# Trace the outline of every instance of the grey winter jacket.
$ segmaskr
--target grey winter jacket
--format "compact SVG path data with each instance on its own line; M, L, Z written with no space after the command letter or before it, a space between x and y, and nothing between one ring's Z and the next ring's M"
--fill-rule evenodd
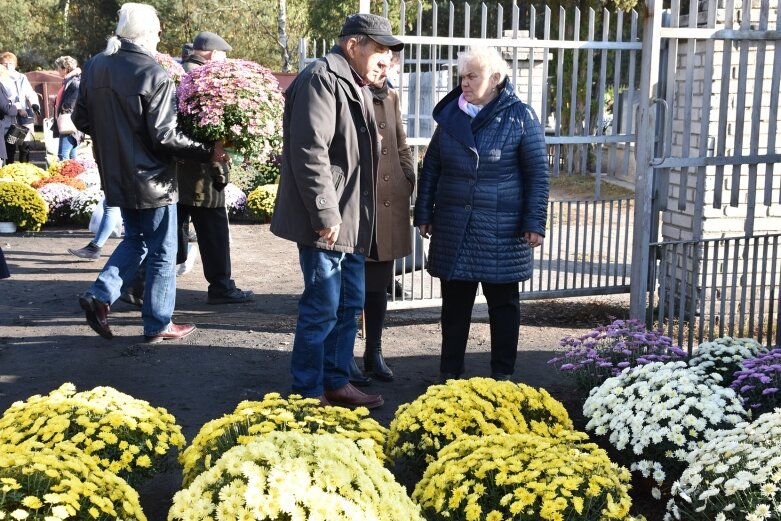
M503 283L528 280L532 272L531 249L522 234L528 231L544 235L547 213L549 178L543 129L533 110L517 98L509 81L505 82L500 94L472 119L458 107L459 87L446 96L434 109L434 118L438 125L425 155L414 213L414 225L433 224L427 269L432 275L443 279Z
M280 180L270 230L276 235L303 245L368 256L373 233L375 210L375 192L374 173L378 160L376 123L371 105L372 96L367 87L359 88L353 79L351 70L339 47L335 46L326 56L308 65L286 90L283 123L283 152ZM315 231L341 224L337 242L331 247Z

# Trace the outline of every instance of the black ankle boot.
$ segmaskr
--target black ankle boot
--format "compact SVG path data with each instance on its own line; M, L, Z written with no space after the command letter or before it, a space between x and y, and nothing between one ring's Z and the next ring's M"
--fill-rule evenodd
M381 381L389 382L393 380L393 372L386 364L379 344L375 346L367 346L364 356L364 370L367 374L372 376Z
M353 356L349 368L349 381L352 385L357 386L367 386L371 384L371 378L363 373L358 366L356 362Z

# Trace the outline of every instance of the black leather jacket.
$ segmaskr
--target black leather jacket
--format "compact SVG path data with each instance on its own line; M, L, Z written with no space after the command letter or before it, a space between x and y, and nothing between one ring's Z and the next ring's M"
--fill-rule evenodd
M72 118L76 127L92 137L94 154L100 173L107 205L135 209L157 208L178 202L177 180L173 160L174 155L182 155L205 162L210 159L213 146L191 140L178 130L175 100L175 84L147 50L126 40L121 40L121 49L113 55L99 54L86 63L83 70L78 100Z

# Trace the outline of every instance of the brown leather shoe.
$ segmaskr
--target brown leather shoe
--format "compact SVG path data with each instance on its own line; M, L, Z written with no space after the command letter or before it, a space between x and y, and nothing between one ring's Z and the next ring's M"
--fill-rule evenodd
M108 339L112 339L113 335L108 323L108 316L110 309L109 305L98 300L91 294L86 293L79 297L79 304L86 314L86 319L91 328L102 337Z
M145 336L145 343L158 343L167 340L184 338L194 331L197 327L193 324L177 324L171 323L167 331L151 336Z
M325 391L324 396L329 403L336 406L353 407L364 407L371 409L383 406L384 400L381 395L374 395L366 394L359 390L351 384L348 383L342 387L337 389Z
M320 403L319 404L320 407L329 406L332 404L326 399L324 395L321 395L316 398L317 399L318 399Z

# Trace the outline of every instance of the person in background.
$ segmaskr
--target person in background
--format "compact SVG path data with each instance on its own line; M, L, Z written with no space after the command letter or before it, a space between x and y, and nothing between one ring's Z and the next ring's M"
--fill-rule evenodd
M181 50L181 57L180 59L181 63L187 61L192 54L193 50L193 43L189 42L183 44Z
M356 334L356 317L364 305L364 259L372 250L375 208L374 188L380 146L368 83L376 81L389 64L391 50L400 51L405 45L393 35L387 18L369 14L355 14L346 18L337 44L322 58L309 64L293 81L286 92L283 120L283 150L279 188L270 229L277 236L297 243L305 289L299 301L298 316L291 360L292 392L307 397L317 397L323 405L379 407L385 402L382 396L365 394L348 382Z
M356 385L366 385L374 378L383 381L392 381L393 373L386 363L382 353L382 334L387 308L387 287L394 287L394 260L409 255L412 250L410 231L410 198L415 185L415 176L412 153L408 145L402 123L398 92L392 88L384 71L369 87L372 93L374 112L380 136L380 156L376 187L376 225L375 250L365 261L365 300L364 309L365 349L363 357L364 375L353 360L350 369L350 382ZM398 65L398 53L394 53L389 69Z
M102 249L110 236L117 228L122 218L120 208L109 206L104 198L102 202L102 214L101 219L94 237L85 247L77 249L68 248L67 251L72 255L81 259L92 261L100 259Z
M0 56L0 66L5 67L9 75L8 82L12 102L17 110L16 123L22 126L27 127L29 131L25 139L14 144L5 143L8 164L15 162L18 149L18 162L29 162L29 142L33 140L34 122L34 115L40 115L40 107L38 97L26 76L16 70L18 63L17 57L12 52L2 52Z
M173 324L172 319L176 294L176 278L175 269L178 191L173 162L174 155L182 153L205 162L228 160L221 143L207 144L192 141L177 128L174 82L154 58L161 33L159 20L153 6L126 2L120 9L115 35L109 38L106 50L85 64L73 120L76 127L93 138L98 167L107 205L120 207L125 229L124 236L96 280L79 299L89 326L107 340L113 337L108 321L110 306L119 297L123 287L135 277L143 261L147 260L142 314L145 342L152 343L183 338L195 330L194 324Z
M57 72L63 79L62 85L57 93L55 103L54 119L52 130L54 137L59 137L58 160L76 158L76 149L82 137L80 132L65 135L61 134L57 125L57 117L66 113L72 113L77 99L81 75L81 71L75 59L69 56L61 56L55 60L55 68Z
M179 188L178 219L178 245L177 264L186 263L189 247L189 226L192 219L203 267L204 276L209 283L207 298L208 304L223 304L251 302L255 297L253 292L239 289L231 277L231 263L229 233L229 224L223 189L227 183L224 172L220 170L220 165L205 164L194 160L178 159L176 165ZM182 64L186 73L211 61L225 60L232 47L217 34L205 31L198 34L193 41L193 52Z
M0 66L0 140L3 140L0 144L0 167L5 164L7 157L5 142L5 137L11 126L16 122L17 110L12 100L12 88L9 71L6 67Z
M519 282L530 279L532 268L531 249L543 244L547 214L549 178L543 128L532 108L519 100L507 76L507 64L496 49L483 47L473 47L459 54L457 64L460 84L436 105L433 114L437 126L424 158L414 211L414 223L424 238L431 238L427 267L432 276L440 278L442 297L441 319L442 335L440 381L461 377L465 373L464 360L477 286L481 284L487 301L491 336L491 377L509 381L515 369L520 323Z

